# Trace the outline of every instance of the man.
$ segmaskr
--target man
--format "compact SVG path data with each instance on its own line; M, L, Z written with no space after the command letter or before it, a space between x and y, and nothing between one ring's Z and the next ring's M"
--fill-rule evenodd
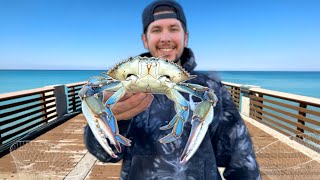
M187 22L182 8L177 2L169 0L163 0L161 1L155 1L145 8L142 16L143 20L143 32L142 39L144 46L150 52L140 55L151 57L162 57L175 62L179 64L192 74L197 75L197 78L187 81L190 83L199 84L213 89L218 98L218 102L214 110L214 119L202 143L197 151L191 159L185 164L180 164L180 156L188 139L191 127L190 119L192 112L184 127L184 131L180 138L171 143L163 144L159 142L159 139L172 131L170 130L159 131L160 127L167 124L173 117L176 114L173 102L164 95L153 95L140 93L134 94L127 94L118 104L113 107L113 111L118 121L120 132L132 141L131 147L123 147L122 153L117 153L118 158L112 158L106 153L95 139L89 127L85 128L85 142L88 150L100 160L104 162L116 162L123 159L121 178L128 179L222 179L218 171L218 167L225 167L224 176L227 179L260 179L259 170L255 157L251 141L247 129L226 89L223 86L215 74L204 75L194 71L196 64L192 51L186 47L188 42ZM199 99L190 99L187 94L183 94L188 101L199 101Z

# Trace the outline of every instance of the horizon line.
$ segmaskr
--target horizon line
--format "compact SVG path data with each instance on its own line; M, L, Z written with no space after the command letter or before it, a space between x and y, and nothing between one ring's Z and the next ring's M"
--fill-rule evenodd
M4 70L13 71L20 71L18 70L25 71L108 71L108 69L0 69L0 71L6 71ZM224 71L236 71L259 72L257 71L264 72L320 72L320 70L211 70L199 69L194 70L197 71L215 71L219 72Z

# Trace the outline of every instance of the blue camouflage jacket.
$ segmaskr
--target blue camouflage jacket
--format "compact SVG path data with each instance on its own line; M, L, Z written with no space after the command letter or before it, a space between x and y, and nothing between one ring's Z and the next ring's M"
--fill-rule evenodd
M214 110L214 118L202 143L197 151L194 155L186 164L182 165L179 162L191 128L191 123L192 111L190 111L189 119L184 125L184 131L180 138L172 143L164 144L160 143L159 139L170 133L172 129L166 130L160 130L159 128L167 124L173 117L176 114L173 102L164 95L155 94L153 102L148 109L136 116L130 121L118 121L119 129L120 133L133 141L131 147L122 147L122 152L119 154L117 159L111 158L102 148L96 140L88 126L85 129L85 143L90 153L97 157L101 162L117 162L123 158L123 163L121 175L121 179L130 180L138 180L142 179L155 180L163 179L186 180L220 180L221 177L218 171L218 167L226 167L223 176L227 179L243 179L247 180L252 179L260 179L259 168L255 156L251 139L245 125L228 92L215 73L204 74L194 71L196 64L192 51L186 47L181 58L182 65L190 74L197 75L197 77L187 82L203 85L213 89L218 98L217 104ZM189 95L181 93L185 98L190 101ZM191 98L194 103L201 100L197 98ZM147 53L140 56L151 56Z

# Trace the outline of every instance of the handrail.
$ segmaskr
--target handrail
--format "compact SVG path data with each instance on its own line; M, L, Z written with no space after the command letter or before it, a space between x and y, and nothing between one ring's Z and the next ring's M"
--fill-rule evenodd
M318 107L320 107L320 99L318 98L311 97L300 95L283 92L276 91L260 88L251 88L250 91L253 92L260 93L266 95L291 101L302 102L300 103L305 103Z
M81 113L81 103L78 92L85 82L78 82L64 85L56 85L33 89L0 94L0 123L1 127L0 132L0 153L4 151L17 139L24 136L29 133L45 126L48 122L56 121L66 115L72 113Z
M240 102L240 90L241 84L239 84L228 82L222 81L222 82L226 87L229 92L230 95L233 99L233 101L236 106L239 111L241 107Z
M234 83L223 81L222 80L222 84L224 84L226 86L231 86L241 88L239 87L244 86L242 84Z
M48 92L53 90L53 87L49 87L50 86L46 87L38 88L35 89L25 90L13 92L8 93L0 94L0 102L3 101L4 101L8 100L22 97L29 96L42 93Z
M320 134L320 99L311 97L264 89L259 87L226 82L222 82L228 90L236 105L236 102L241 102L241 113L285 135L290 136L294 135L314 145L320 145L320 140L309 136L301 136L301 134L307 134L311 133ZM240 96L237 95L240 88Z
M69 84L66 84L67 90L67 95L68 107L68 111L69 113L79 111L80 109L80 103L81 105L80 96L79 98L78 93L81 88L86 82L84 81L82 82L73 83Z

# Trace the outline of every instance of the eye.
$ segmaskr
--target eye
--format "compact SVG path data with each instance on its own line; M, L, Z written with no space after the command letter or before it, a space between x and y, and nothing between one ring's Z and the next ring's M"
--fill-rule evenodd
M156 29L152 30L152 33L159 33L161 31L159 29Z
M171 77L168 75L162 75L165 77L171 80Z
M134 75L135 74L127 74L126 78L127 78Z
M178 32L180 30L177 28L173 28L172 27L171 32Z

